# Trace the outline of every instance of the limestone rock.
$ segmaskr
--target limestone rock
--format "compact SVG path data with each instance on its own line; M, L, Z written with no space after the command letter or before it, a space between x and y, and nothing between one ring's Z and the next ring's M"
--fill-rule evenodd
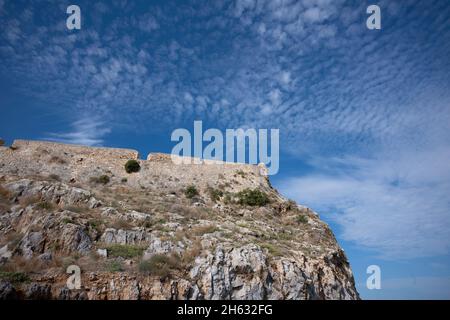
M264 166L203 161L199 164L187 163L175 164L169 155L156 154L140 161L141 170L129 175L123 167L129 159L139 159L138 153L132 150L76 146L45 142L16 140L13 148L0 148L0 190L8 196L0 197L0 263L17 268L19 279L25 272L29 281L18 284L0 280L0 299L56 299L67 300L96 299L344 299L359 299L351 269L346 257L329 228L312 210L287 200L271 187ZM237 201L240 190L256 189L264 193L270 201L267 205L253 206ZM67 287L68 274L60 266L73 265L80 267L81 288L72 290ZM199 193L193 198L186 197L185 189L193 184ZM100 176L108 176L107 183L97 183Z

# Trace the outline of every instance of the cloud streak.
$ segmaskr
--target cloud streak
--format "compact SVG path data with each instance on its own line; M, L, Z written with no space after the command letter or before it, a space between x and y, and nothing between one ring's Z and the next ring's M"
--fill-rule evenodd
M102 146L104 141L103 138L112 131L110 128L105 127L105 124L101 120L93 118L82 118L75 121L71 124L72 130L68 132L58 133L49 133L41 139L46 140L55 141L65 143L85 145L94 146Z

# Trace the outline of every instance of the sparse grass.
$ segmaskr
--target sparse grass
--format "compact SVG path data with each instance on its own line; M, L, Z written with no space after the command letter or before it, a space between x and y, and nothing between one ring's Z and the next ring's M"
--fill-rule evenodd
M61 250L61 244L57 241L53 241L55 242L50 243L48 247L52 252L57 252ZM66 222L69 223L71 222Z
M22 283L26 283L30 281L30 279L28 275L26 273L22 272L12 272L0 271L0 279L3 280L8 281L14 284Z
M124 230L128 230L133 228L133 225L131 223L124 219L119 219L115 219L112 223L111 222L108 226L115 229L119 230L120 229Z
M221 229L216 226L212 225L206 225L202 226L199 226L195 227L192 229L192 233L197 236L201 236L205 234L217 232L215 231L221 231L219 230Z
M99 219L92 219L88 221L87 224L88 227L95 230L99 233L101 233L103 230L103 222Z
M87 211L90 209L86 206L82 205L68 205L70 206L65 206L64 209L75 213L82 213Z
M196 239L192 244L189 249L184 252L181 258L183 264L188 265L195 261L196 256L197 257L201 254L202 248L201 242L200 239Z
M195 220L202 219L207 219L209 216L207 209L203 207L179 206L179 210L178 212L186 218Z
M248 189L248 188L241 191L236 194L236 195L238 199L238 203L242 205L257 206L263 206L269 203L269 199L267 195L263 192L257 189Z
M230 193L228 192L226 192L223 200L225 204L229 204L232 203L232 198Z
M40 197L37 195L31 195L29 196L21 197L19 201L20 205L24 208L30 205L32 205L40 201Z
M30 258L32 259L27 259L22 256L18 255L14 255L13 257L9 259L6 263L1 266L0 271L5 272L11 274L26 274L37 273L47 269L46 263L36 257Z
M263 243L259 245L261 246L260 247L268 250L269 253L273 256L281 256L282 254L282 249L275 245L270 243Z
M107 175L101 175L97 177L92 177L90 178L90 182L98 184L102 184L105 185L109 183L110 181L110 177Z
M9 200L9 199L11 196L11 192L7 189L0 185L0 200Z
M60 157L58 156L53 156L49 159L49 163L64 164L66 163L66 161Z
M296 202L290 199L285 203L285 207L287 211L291 211L297 209L297 205Z
M235 176L239 176L243 178L245 178L247 176L247 172L246 174L243 170L238 170L235 174Z
M231 186L230 182L226 181L226 182L219 184L218 186L220 189L225 190L227 188L231 187Z
M278 240L290 241L295 239L295 237L292 233L286 232L281 232L276 236L278 236Z
M199 194L197 188L193 185L191 185L187 187L184 192L186 197L190 199L191 199Z
M125 171L130 174L131 173L135 172L139 172L141 167L140 166L138 162L139 161L133 160L128 160L125 165Z
M48 177L49 180L57 181L61 181L61 179L59 175L55 174L50 174Z
M156 254L149 259L141 261L139 264L139 270L144 273L147 273L151 275L158 276L162 279L168 278L173 270L179 270L182 266L182 262L179 256L175 254L170 255Z
M20 242L20 241L23 237L23 234L19 233L15 231L10 231L6 236L6 243L7 243L9 248L11 249L15 249Z
M0 213L9 211L11 207L9 203L9 200L11 196L11 193L5 188L1 186L0 187Z
M307 217L303 215L300 215L296 217L296 219L297 223L301 224L305 224L309 222L308 221Z
M71 218L67 217L64 218L60 221L65 224L71 223L73 222Z
M47 201L41 201L35 206L39 209L48 211L53 209L54 207L54 206L51 202Z
M215 202L219 201L220 199L224 194L222 190L217 189L210 187L208 187L208 193L212 201Z
M77 256L71 256L67 257L63 257L61 260L61 265L63 273L66 273L67 268L71 265L77 264L77 260L80 258Z
M142 256L143 253L145 249L144 247L133 245L124 245L116 244L110 246L106 248L108 252L108 256L112 257L133 258Z
M105 270L109 272L120 272L124 271L124 269L123 264L119 261L110 261L106 263Z

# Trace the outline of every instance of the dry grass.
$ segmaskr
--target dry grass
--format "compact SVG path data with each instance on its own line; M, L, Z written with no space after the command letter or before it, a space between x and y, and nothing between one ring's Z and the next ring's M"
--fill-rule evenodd
M12 195L11 196L11 192L7 189L0 185L0 198L1 200L5 200L6 201L10 199Z
M91 210L87 205L67 205L69 206L65 206L64 209L75 213L83 213L87 212Z
M59 181L57 182L61 181L61 179L59 175L55 174L50 174L48 177L48 179L54 181Z
M157 254L153 255L150 259L141 261L139 265L139 270L144 273L151 275L160 277L161 279L165 279L169 277L172 273L172 272L177 270L181 270L183 266L181 259L178 255L173 253L169 255Z
M128 221L124 219L115 219L112 223L108 224L108 227L113 228L119 230L119 229L126 230L132 229L135 226Z
M23 236L22 234L15 231L10 231L4 238L4 240L2 244L8 244L8 248L11 250L16 248Z
M145 250L145 248L141 246L131 245L125 245L115 244L107 247L108 255L108 256L113 257L132 258L138 257L142 256L142 255Z
M21 197L19 201L19 205L20 204L22 208L25 208L29 206L34 204L39 203L40 199L40 196L36 195L31 195L29 196Z
M197 238L192 244L189 249L184 252L181 258L183 263L183 264L188 265L195 261L195 258L199 256L201 254L202 248L201 241L198 239Z
M170 212L176 213L188 219L198 220L199 219L207 219L211 217L207 208L199 207L195 207L183 205L175 204L170 207Z
M9 200L10 200L12 196L11 192L7 189L1 186L0 187L0 214L4 212L10 211L8 210L11 209L11 205Z
M64 164L66 163L66 161L60 157L58 156L53 156L49 159L49 163Z
M218 226L210 225L205 225L201 226L197 226L192 229L192 234L196 235L197 236L201 236L205 234L212 233L217 232L215 231L220 231L220 228L216 227Z
M5 263L5 264L1 266L1 270L5 272L19 272L28 274L33 273L39 273L46 270L48 268L48 264L36 257L30 259L26 259L21 256L14 256Z

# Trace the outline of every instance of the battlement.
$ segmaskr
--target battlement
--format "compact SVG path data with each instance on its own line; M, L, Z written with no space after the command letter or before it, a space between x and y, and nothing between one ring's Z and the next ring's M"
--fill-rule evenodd
M147 160L139 160L139 153L135 150L129 149L83 146L43 141L15 140L10 148L4 147L0 148L0 174L26 176L38 175L43 176L58 175L63 181L89 182L91 178L103 175L109 175L112 184L127 180L127 185L138 188L154 187L159 184L163 188L174 188L194 184L200 187L218 186L228 181L234 190L264 186L268 187L267 169L263 164L255 165L240 163L234 163L175 156L174 160L170 154L152 153L148 155ZM131 159L139 161L141 169L138 173L128 174L124 169L125 163Z
M71 144L67 144L47 141L25 140L14 140L11 148L18 149L25 149L31 151L57 151L69 154L90 157L94 157L106 159L132 159L139 160L139 152L135 150L122 148L96 147Z

